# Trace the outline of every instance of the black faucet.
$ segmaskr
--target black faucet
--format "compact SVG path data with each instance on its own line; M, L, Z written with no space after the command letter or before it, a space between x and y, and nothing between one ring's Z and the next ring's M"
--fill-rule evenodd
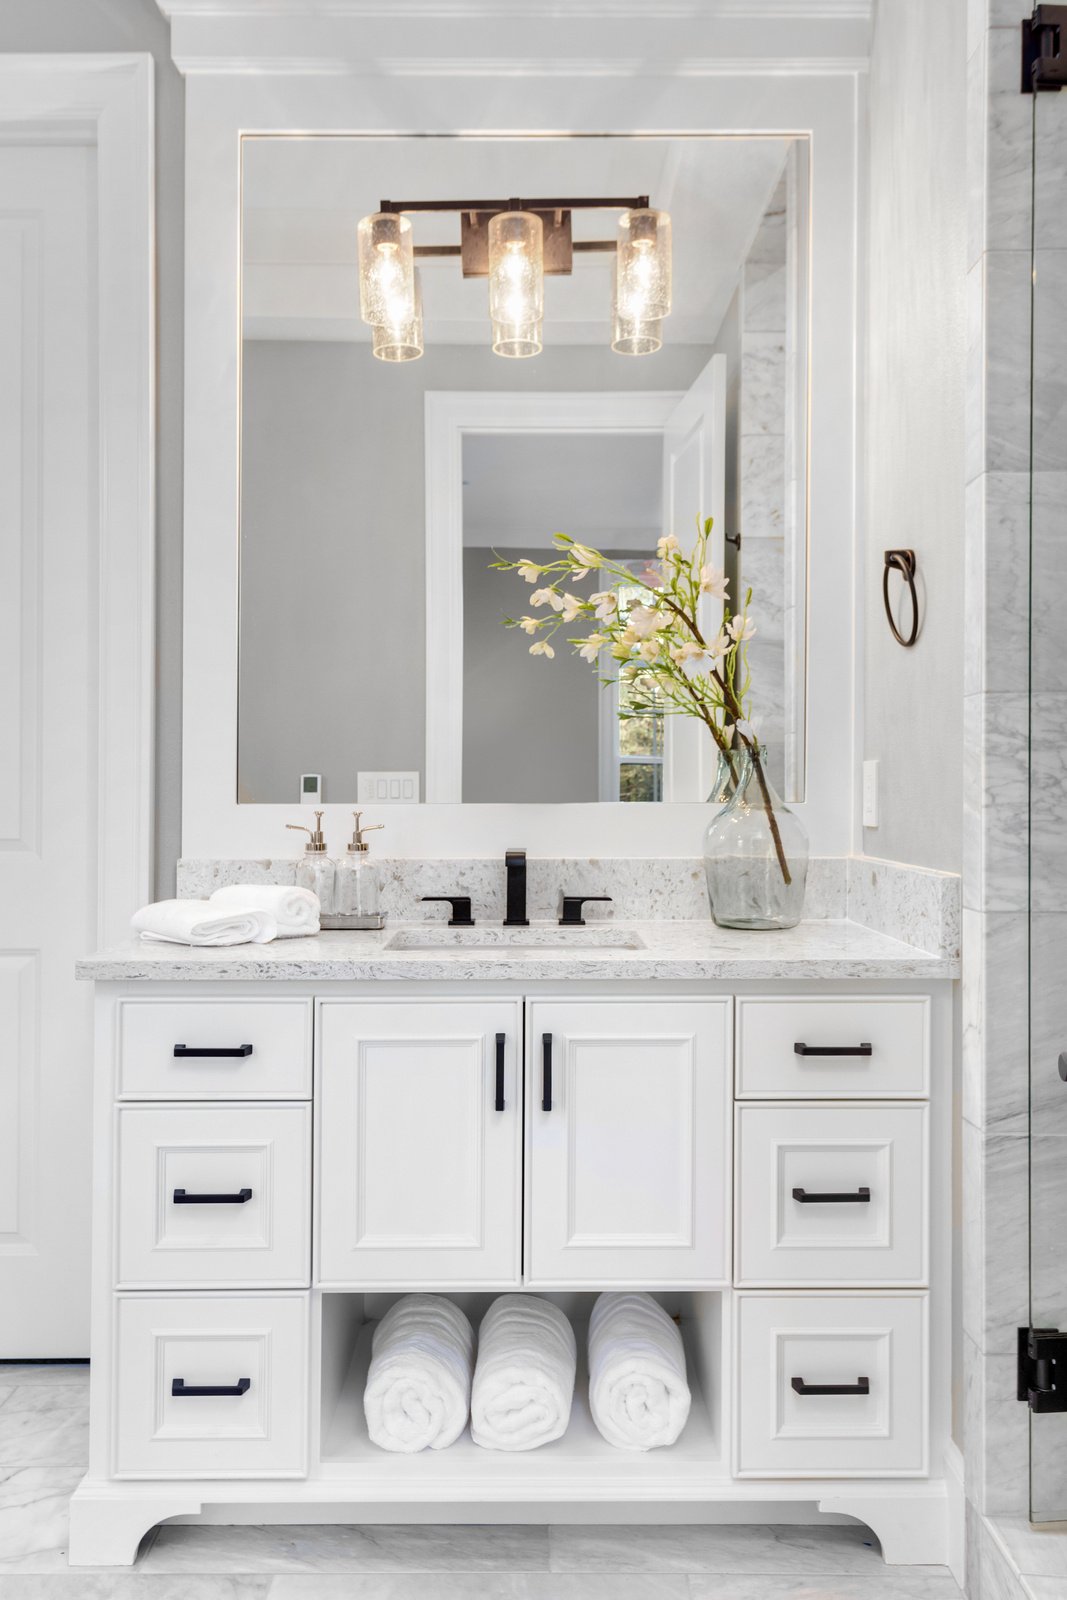
M503 926L528 926L526 898L526 850L517 849L505 851L506 873L506 912Z

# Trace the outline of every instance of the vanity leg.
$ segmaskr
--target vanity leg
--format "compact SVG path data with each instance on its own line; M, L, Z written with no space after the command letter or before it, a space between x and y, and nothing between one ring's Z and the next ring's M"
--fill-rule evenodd
M201 1498L172 1486L151 1494L128 1496L109 1488L82 1483L70 1501L68 1563L71 1567L98 1566L131 1566L135 1561L139 1545L145 1534L159 1522L173 1516L200 1513L202 1506Z
M824 1513L838 1513L854 1517L866 1524L879 1539L884 1561L892 1565L945 1565L949 1556L948 1497L935 1491L888 1497L846 1493L820 1499L817 1508Z

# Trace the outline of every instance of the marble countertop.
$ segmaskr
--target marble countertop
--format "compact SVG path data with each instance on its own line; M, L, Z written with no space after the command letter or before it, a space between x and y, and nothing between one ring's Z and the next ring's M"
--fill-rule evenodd
M932 980L959 977L959 960L926 952L848 920L816 919L781 932L756 932L722 929L709 922L597 922L574 932L565 948L545 942L557 937L555 924L536 924L525 930L506 930L488 923L465 934L483 943L453 946L450 932L439 923L393 924L381 932L328 932L310 937L222 948L196 948L131 940L77 962L76 973L80 979L104 981L518 981L694 981L796 979L865 980ZM421 941L432 948L389 948L396 938ZM592 942L610 937L617 941L612 946ZM641 948L625 948L628 937Z

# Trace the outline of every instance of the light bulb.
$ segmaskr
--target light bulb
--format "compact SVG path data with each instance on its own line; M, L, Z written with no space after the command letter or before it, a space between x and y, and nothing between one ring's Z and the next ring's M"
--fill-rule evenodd
M615 279L615 303L618 313L626 322L643 323L659 320L669 314L671 307L671 219L668 213L649 209L627 210L620 217L618 226Z
M376 213L363 218L358 227L360 310L362 320L372 326L385 325L400 327L412 320L415 302L413 243L411 221L398 213Z
M538 354L542 347L541 326L543 314L543 230L541 218L534 213L508 212L494 215L489 221L489 306L493 329L493 351L512 358Z
M374 357L389 362L400 362L416 359L422 356L424 350L421 276L419 269L414 269L414 307L410 316L373 325L372 334L372 349Z
M613 282L612 307L612 336L611 347L614 352L631 355L642 355L658 351L662 346L662 324L659 318L647 318L641 319L622 316L619 310Z

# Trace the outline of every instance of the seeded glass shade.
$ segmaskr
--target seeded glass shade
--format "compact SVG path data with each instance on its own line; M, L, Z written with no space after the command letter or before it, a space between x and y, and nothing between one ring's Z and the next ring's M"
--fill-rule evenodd
M489 222L489 302L493 331L493 351L503 356L520 357L535 355L542 349L541 325L543 314L543 230L540 216L525 212L509 212L496 214Z
M373 326L382 325L402 326L410 322L414 314L415 291L412 226L408 218L396 213L376 213L363 218L358 227L360 314L363 321Z
M421 276L419 269L414 270L414 308L410 317L399 323L388 322L374 325L372 332L373 355L379 359L390 362L401 362L420 358L423 353L423 321Z
M627 322L642 323L659 320L669 314L671 307L671 221L668 213L649 209L622 212L618 226L615 283L615 297L618 314Z
M613 283L612 308L612 336L611 347L614 352L629 355L642 355L657 352L662 346L662 324L659 318L641 320L622 316L619 311Z

